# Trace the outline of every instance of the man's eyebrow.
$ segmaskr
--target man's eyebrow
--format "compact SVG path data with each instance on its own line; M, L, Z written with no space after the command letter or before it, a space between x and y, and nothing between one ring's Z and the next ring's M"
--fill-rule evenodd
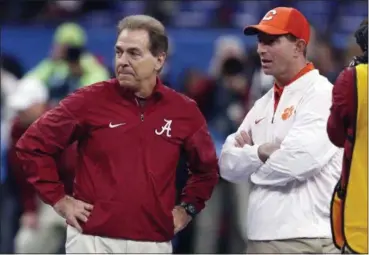
M128 47L127 50L130 51L140 51L138 52L142 51L137 47Z
M140 49L136 47L129 47L125 50L130 51L140 51ZM115 45L115 49L121 51L123 51L123 48L121 46Z

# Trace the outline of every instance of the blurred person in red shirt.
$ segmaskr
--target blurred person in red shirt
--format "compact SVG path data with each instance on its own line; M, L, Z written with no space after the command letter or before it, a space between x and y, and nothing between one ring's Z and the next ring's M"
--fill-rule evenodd
M57 212L66 219L68 224L66 246L66 253L172 253L171 240L175 234L184 229L194 216L202 210L219 178L216 152L204 119L195 102L163 85L158 76L164 64L168 47L168 40L164 26L157 20L147 15L135 15L124 18L118 25L118 35L115 47L116 78L91 85L78 90L60 102L58 106L45 114L32 124L17 144L17 154L22 162L24 172L45 203L52 205ZM76 172L73 187L73 196L68 196L56 168L55 156L62 151L73 142L78 142ZM181 195L181 204L175 204L175 183L176 167L182 150L186 153L190 175Z
M21 80L14 94L9 97L9 107L18 114L12 125L10 133L10 142L8 156L8 165L9 169L15 177L19 191L23 209L23 211L20 222L20 228L15 239L15 253L56 253L61 246L64 236L66 227L64 219L55 212L52 207L44 203L38 198L37 194L32 185L28 183L23 173L21 163L16 155L15 149L15 145L20 138L32 123L44 113L48 108L48 92L46 87L39 79L26 77ZM60 155L57 162L58 170L62 173L61 178L65 184L66 192L71 195L73 180L73 167L76 145L72 145Z

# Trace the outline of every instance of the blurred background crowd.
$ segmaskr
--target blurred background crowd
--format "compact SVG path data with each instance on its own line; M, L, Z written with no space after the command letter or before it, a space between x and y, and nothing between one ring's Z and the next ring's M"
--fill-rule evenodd
M182 1L157 0L147 1L85 1L81 0L45 1L13 1L0 1L1 33L1 218L0 253L56 253L63 252L65 222L53 212L52 208L40 202L32 189L24 180L14 152L14 145L29 125L43 113L75 89L113 77L113 61L117 22L128 14L148 14L157 18L166 25L170 39L170 55L161 76L166 84L196 100L207 121L219 153L226 136L236 130L253 103L273 86L273 78L262 73L256 50L256 39L243 37L242 29L246 24L257 24L267 11L276 6L290 6L299 9L311 22L312 36L308 49L308 59L333 83L341 69L348 64L353 56L361 54L352 34L368 14L368 2L360 0L310 0L231 1L221 0L195 1L190 0ZM248 188L246 184L230 184L221 180L206 208L187 229L177 235L173 241L175 253L238 253L244 250L246 238L243 227L247 203ZM178 189L183 187L186 177L184 167L178 166ZM73 159L63 159L62 172L68 172L72 166Z

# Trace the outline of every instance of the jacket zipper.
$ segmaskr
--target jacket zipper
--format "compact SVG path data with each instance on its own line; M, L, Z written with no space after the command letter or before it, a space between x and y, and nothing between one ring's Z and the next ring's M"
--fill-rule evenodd
M274 104L273 107L273 111L274 109L272 118L271 122L273 125L274 121L275 115L277 111L280 104L281 98L282 100L283 93L282 93L279 98L278 103L275 109L274 108ZM274 99L275 101L275 98Z
M142 123L144 120L144 115L143 108L138 101L136 97L135 99L136 103L140 110L140 119Z
M274 109L273 110L273 114L271 122L273 125L274 121L275 115L277 111L279 105L279 101L278 104L276 108Z

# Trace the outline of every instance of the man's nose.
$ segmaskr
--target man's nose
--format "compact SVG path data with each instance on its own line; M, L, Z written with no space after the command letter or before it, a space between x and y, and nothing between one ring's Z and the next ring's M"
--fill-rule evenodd
M260 55L262 55L266 53L266 45L265 47L264 43L259 42L257 46L257 53Z
M128 65L128 60L127 55L126 53L122 53L117 59L118 64L123 65L123 66Z

